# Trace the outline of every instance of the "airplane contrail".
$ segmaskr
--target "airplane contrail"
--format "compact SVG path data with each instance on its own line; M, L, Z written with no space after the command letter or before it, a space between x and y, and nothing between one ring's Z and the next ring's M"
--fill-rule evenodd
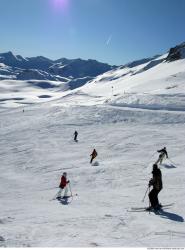
M112 39L112 35L110 35L107 40L106 43L107 47L109 45Z

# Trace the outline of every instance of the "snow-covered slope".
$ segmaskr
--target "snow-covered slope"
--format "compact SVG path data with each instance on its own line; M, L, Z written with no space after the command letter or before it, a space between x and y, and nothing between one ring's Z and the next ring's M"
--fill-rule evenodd
M0 246L9 247L146 247L185 247L185 239L184 223L185 213L185 172L184 168L185 132L184 128L185 120L185 59L174 60L169 62L166 55L135 63L132 67L124 66L110 71L98 76L79 88L71 90L68 87L68 82L31 80L27 81L0 80L0 125L1 129L0 138L0 157L1 161L0 190L1 199L0 208ZM174 203L157 214L145 212L130 212L131 207L139 207L148 206L148 199L142 202L151 175L152 165L158 158L157 150L166 146L169 156L160 167L163 178L163 189L159 195L159 199L162 204ZM73 194L77 194L66 204L52 199L57 192L61 174L67 170ZM94 147L97 151L98 155L93 166L89 165L90 155ZM73 134L76 129L79 133L77 143L73 141ZM45 89L45 83L50 84Z
M169 52L163 55L137 61L118 67L112 67L106 64L100 63L94 60L85 61L80 59L70 60L64 58L54 61L43 57L25 58L13 55L11 52L0 54L0 85L1 93L6 92L9 96L4 97L0 95L1 102L0 105L4 107L10 107L12 103L16 106L28 103L41 102L63 97L69 94L69 98L75 102L75 96L83 95L94 96L94 103L101 102L106 102L114 105L138 107L154 109L174 109L174 103L178 102L175 109L184 110L184 87L183 83L184 79L184 43L173 48ZM30 86L30 82L34 86L32 93L33 100L27 99L27 86ZM14 86L17 86L16 80L22 81L22 85L20 89L16 88L16 93ZM18 69L19 63L24 64L24 68L34 67L32 69ZM178 58L172 60L169 58L174 58L174 54L179 54ZM40 96L46 96L49 98L40 98ZM41 68L48 68L45 72ZM6 84L8 87L8 94Z
M97 78L84 86L80 90L85 93L96 96L101 96L105 102L114 105L118 105L124 107L131 107L153 109L185 110L185 59L183 59L171 62L163 61L161 63L161 57L151 62L146 63L132 68L123 68L114 70L97 77ZM149 64L156 61L156 65L151 68L148 68Z
M55 61L41 56L28 58L24 58L19 55L14 55L11 51L6 53L0 53L0 85L1 93L3 93L2 97L0 93L0 105L6 106L10 106L14 103L14 107L20 105L28 103L28 104L36 102L46 101L55 96L58 96L57 93L81 87L96 76L117 67L102 63L95 60L89 60L75 59L71 60L64 58L59 59ZM24 94L28 92L27 86L30 86L30 82L34 87L31 92L30 96ZM16 88L16 95L15 92L15 86L17 87L17 82L21 83L19 88ZM4 96L4 92L7 92L7 87L9 96ZM52 91L50 94L48 93L52 87ZM40 96L44 96L48 98L40 98ZM33 100L29 99L32 95ZM63 96L63 92L62 94L59 96Z
M185 212L185 203L183 198L185 194L184 152L185 148L184 138L185 134L184 130L185 116L184 112L147 111L98 105L99 106L79 106L67 107L56 102L52 102L32 107L27 107L24 113L19 109L2 111L0 118L1 123L0 146L1 165L0 186L1 201L0 206L0 235L4 241L0 241L0 246L17 247L25 247L29 246L36 247L91 247L95 246L108 247L112 246L123 247L161 247L184 246L185 242L184 222ZM129 212L131 207L142 207L148 205L148 198L143 204L142 199L146 190L148 182L151 177L152 165L157 158L156 150L166 145L171 160L165 160L164 164L160 166L163 176L164 187L159 196L160 201L164 204L174 203L174 205L164 210L160 215L144 212ZM61 173L67 171L73 193L79 195L74 197L71 203L67 205L51 199L56 195ZM89 156L95 146L98 153L96 166L90 166L89 161ZM76 128L79 133L79 143L73 143L73 133Z

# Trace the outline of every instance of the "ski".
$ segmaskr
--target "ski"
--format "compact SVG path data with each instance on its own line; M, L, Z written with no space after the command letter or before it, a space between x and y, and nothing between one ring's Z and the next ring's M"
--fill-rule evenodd
M151 213L151 212L155 213L159 213L161 209L157 210L151 209L152 210L143 209L141 210L127 210L127 212L131 212L136 213L146 212Z
M132 210L127 210L127 212L152 212L152 210L149 211L146 209L134 210L130 209Z
M136 210L130 209L132 210L127 210L127 212L148 212L148 213L152 212L156 214L163 210L163 208L157 209L159 210L152 209L148 210L147 208L143 209L140 209ZM165 210L171 208L169 207L165 207Z
M64 196L60 198L62 199L67 199L73 197L78 196L78 194L72 194L74 195Z
M54 199L60 200L64 200L75 197L76 196L78 196L78 194L74 194L72 195L64 196L60 198L56 198Z
M66 205L70 204L73 200L73 196L74 197L78 195L76 194L73 195L61 197L60 199L57 199L61 204Z
M143 211L144 209L144 211L148 208L146 207L131 207L131 210L134 211L139 211L139 210ZM165 204L160 207L162 210L162 208L166 208L171 206L175 204L173 203L168 203L170 204ZM148 210L147 209L147 211L148 211Z
M61 201L59 200L64 200L75 197L76 196L78 196L78 194L72 194L74 195L66 196L59 198L56 197L50 200L51 201L56 200Z

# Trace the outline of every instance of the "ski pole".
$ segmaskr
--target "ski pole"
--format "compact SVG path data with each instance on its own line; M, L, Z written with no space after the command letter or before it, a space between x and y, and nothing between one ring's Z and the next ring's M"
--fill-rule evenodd
M58 192L57 192L55 196L54 196L52 200L55 200L57 198Z
M148 167L150 163L151 160L156 153L155 151L152 155L147 161L146 167Z
M69 183L69 188L71 193L71 197L73 197L72 191L71 188L70 181Z
M146 195L149 189L149 186L148 186L144 196L142 200L142 202L144 202Z
M154 152L150 158L150 161L153 157L157 152Z
M150 200L150 196L149 199L149 215L150 213L150 207L151 205ZM150 192L150 186L148 187L149 189L149 194Z

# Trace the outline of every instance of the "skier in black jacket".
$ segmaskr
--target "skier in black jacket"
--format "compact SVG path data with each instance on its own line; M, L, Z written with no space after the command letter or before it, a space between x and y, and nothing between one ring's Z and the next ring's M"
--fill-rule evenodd
M160 152L159 157L155 164L159 164L158 163L162 164L162 160L163 161L165 157L168 158L168 154L165 146L163 149L157 151L159 154Z
M76 130L74 133L74 141L77 142L78 140L77 141L78 132Z
M153 208L153 209L157 210L160 209L161 205L159 204L158 197L159 192L161 191L163 187L162 180L162 175L161 171L158 167L157 164L154 164L153 167L153 172L152 170L153 177L149 182L149 187L152 186L153 186L153 188L150 192L149 194L149 198L151 206L151 207L148 208L149 210Z

